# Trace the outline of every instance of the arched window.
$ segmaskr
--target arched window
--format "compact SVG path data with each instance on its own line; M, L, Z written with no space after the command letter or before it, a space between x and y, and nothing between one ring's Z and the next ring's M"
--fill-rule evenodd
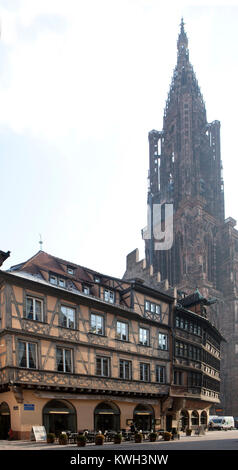
M96 431L103 431L101 432L110 431L119 431L120 429L120 409L112 402L100 402L96 407L94 411L94 427Z
M45 427L47 433L53 433L57 436L63 431L68 431L75 432L77 431L76 418L76 413L75 409L72 404L64 400L52 400L47 403L43 409L43 424Z
M197 411L193 411L191 417L191 424L194 426L199 424L199 416Z

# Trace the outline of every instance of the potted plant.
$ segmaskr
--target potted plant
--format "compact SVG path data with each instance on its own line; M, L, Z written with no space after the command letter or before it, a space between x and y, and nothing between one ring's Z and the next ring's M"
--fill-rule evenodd
M172 433L166 431L166 432L163 433L164 440L167 441L171 440L172 436Z
M84 433L79 433L77 436L76 440L77 444L77 446L81 447L86 445L86 437Z
M59 436L59 444L62 445L66 445L68 443L68 439L66 433L61 433Z
M118 433L114 436L114 443L117 444L121 444L122 438L122 434L120 432L116 432Z
M47 436L47 443L51 444L55 442L55 434L53 433L48 433Z
M95 440L95 445L103 445L104 441L104 436L100 431L97 435L96 433Z
M192 429L190 428L186 428L186 436L191 436L192 432Z
M142 441L143 436L141 431L137 432L136 432L134 436L135 442L136 443L141 443Z
M149 435L149 438L150 442L155 442L157 437L157 433L155 431L151 431Z

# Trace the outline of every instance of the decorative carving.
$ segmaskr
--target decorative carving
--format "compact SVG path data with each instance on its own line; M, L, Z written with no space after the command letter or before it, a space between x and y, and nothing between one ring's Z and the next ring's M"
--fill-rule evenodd
M79 340L79 331L77 331L60 327L58 330L59 331L58 336L59 334L59 338L65 339L78 342Z
M27 385L57 386L60 390L61 387L72 387L88 390L94 390L100 392L106 392L115 391L127 393L156 394L156 395L168 393L168 385L161 385L150 383L121 380L115 380L111 378L91 377L73 374L62 374L46 371L41 371L26 369L14 369L14 374L12 380L16 383ZM4 378L9 379L6 374Z
M28 332L44 334L48 334L48 325L42 324L33 320L23 319L22 320L22 328L23 330L27 330Z
M89 332L88 335L88 339L90 343L106 346L110 345L109 344L108 338L103 336L102 336L92 333Z

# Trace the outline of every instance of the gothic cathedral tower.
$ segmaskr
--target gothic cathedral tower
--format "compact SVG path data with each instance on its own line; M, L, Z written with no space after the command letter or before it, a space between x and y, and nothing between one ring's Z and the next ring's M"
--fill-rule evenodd
M155 271L159 271L161 275L161 280L168 279L170 285L174 285L189 289L202 282L207 283L208 287L217 286L216 251L215 239L220 226L224 221L224 203L223 184L221 174L220 143L220 123L216 121L210 124L207 123L205 106L192 65L189 60L188 41L182 20L181 29L177 44L177 64L174 71L164 114L163 132L151 131L149 135L150 159L148 202L161 204L172 203L174 212L174 242L171 250L155 250L153 243L146 242L146 258L148 263L152 264Z
M169 250L155 250L156 240L151 230L151 239L145 239L145 261L139 262L137 253L133 252L127 256L127 267L125 278L140 277L159 287L161 280L181 291L192 293L197 287L204 296L218 299L213 306L210 319L221 331L227 342L224 347L221 376L222 380L222 406L224 414L238 416L238 398L237 394L238 384L238 231L234 229L236 222L233 218L224 219L224 190L220 149L220 124L218 120L208 124L204 101L192 66L189 60L188 40L182 19L177 45L177 61L172 80L164 113L163 131L152 130L149 134L149 177L148 204L151 209L156 203L162 205L162 230L163 228L163 207L167 204L173 204L173 244Z

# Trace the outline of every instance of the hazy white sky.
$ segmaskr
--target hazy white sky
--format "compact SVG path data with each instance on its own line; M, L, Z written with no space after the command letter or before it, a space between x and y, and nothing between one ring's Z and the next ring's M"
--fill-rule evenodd
M222 2L137 0L0 0L1 37L0 46L0 126L1 222L0 249L11 252L11 258L4 265L5 269L30 257L39 250L39 233L43 239L43 249L49 253L105 273L121 277L125 270L126 255L136 247L140 247L140 256L144 256L141 230L146 224L146 204L148 161L148 132L152 129L162 130L163 112L176 59L176 44L182 15L189 40L190 57L206 104L208 121L221 120L221 145L225 184L226 217L231 216L238 220L237 193L238 154L236 147L238 99L237 79L238 73L238 1Z

